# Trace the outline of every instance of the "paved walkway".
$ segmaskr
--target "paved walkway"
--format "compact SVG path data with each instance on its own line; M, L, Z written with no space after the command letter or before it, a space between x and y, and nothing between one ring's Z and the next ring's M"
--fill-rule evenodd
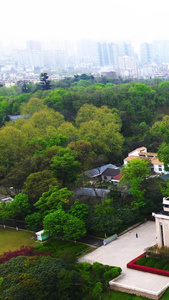
M86 255L79 260L82 261L86 261L92 263L95 261L97 261L103 264L107 264L113 266L117 266L121 267L123 274L125 275L118 279L118 283L131 287L135 289L139 288L154 292L158 292L165 287L169 285L169 277L162 276L129 269L125 265L130 261L143 253L145 248L156 244L156 240L155 223L150 221L145 223L120 236L118 239L105 246L103 246ZM138 234L138 238L136 238L136 233Z
M80 242L84 243L88 245L94 246L96 248L101 247L103 244L103 239L96 238L91 236L86 236L82 238L77 241Z

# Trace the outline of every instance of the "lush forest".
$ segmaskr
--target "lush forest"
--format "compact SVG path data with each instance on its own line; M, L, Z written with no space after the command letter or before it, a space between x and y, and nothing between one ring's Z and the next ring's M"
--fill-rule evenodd
M89 197L78 197L73 193L77 187L105 187L105 184L99 181L91 182L84 176L84 172L93 168L110 163L122 166L124 157L135 148L143 146L147 147L148 151L157 152L160 159L168 167L169 155L169 82L158 79L144 82L122 82L122 80L103 77L97 78L85 74L79 75L56 82L50 82L46 73L40 76L40 84L28 84L21 82L19 86L10 88L0 87L0 193L13 196L14 200L9 204L0 203L0 219L5 220L11 219L24 221L28 230L36 231L43 228L56 238L75 241L87 234L104 237L120 232L132 225L147 218L153 211L161 207L162 196L169 196L169 181L164 182L160 177L150 177L151 169L149 162L136 159L121 168L123 176L119 184L115 187L110 183L105 183L111 189L107 198ZM46 253L15 255L11 252L1 257L0 270L0 299L44 299L48 298L73 299L85 298L99 299L107 289L109 280L116 276L122 271L118 268L113 268L96 263L91 266L87 263L77 265L60 259L57 255L53 255L54 247L47 246L39 248ZM11 115L21 115L14 121L9 120ZM47 252L52 249L52 256ZM55 241L50 240L49 245Z
M169 82L156 79L145 82L124 82L107 77L95 78L86 74L79 75L56 82L50 82L47 75L42 74L40 85L24 84L10 88L0 87L0 176L1 190L11 193L15 196L14 201L6 205L1 203L0 214L1 219L21 219L26 221L27 228L35 231L43 227L49 231L51 235L76 240L88 232L101 235L115 233L145 217L161 205L162 194L167 193L167 186L158 178L145 179L149 174L149 166L135 164L134 168L143 169L140 176L133 171L129 176L129 171L122 170L124 175L119 187L111 189L108 199L77 199L73 192L76 187L88 186L88 181L83 177L84 171L109 163L121 165L125 156L133 149L145 145L149 151L158 152L160 158L167 166L169 158L168 152L169 134ZM9 115L22 115L15 121L10 121Z
M62 260L55 257L51 257L51 254L46 252L35 252L34 247L21 247L21 250L7 252L3 255L0 256L0 299L19 300L27 299L34 300L36 299L41 300L48 298L52 300L57 299L63 299L67 300L76 299L101 299L108 287L108 282L121 273L121 269L118 267L113 267L96 262L91 265L89 263L69 264Z

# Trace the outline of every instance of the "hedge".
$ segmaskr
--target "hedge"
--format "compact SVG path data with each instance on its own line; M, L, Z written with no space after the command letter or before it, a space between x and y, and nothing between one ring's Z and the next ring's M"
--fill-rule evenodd
M150 267L138 265L136 263L137 260L141 258L146 256L146 253L144 253L142 254L131 261L127 264L127 267L131 269L134 269L140 271L151 273L159 275L168 276L169 278L169 271L163 270L158 269Z

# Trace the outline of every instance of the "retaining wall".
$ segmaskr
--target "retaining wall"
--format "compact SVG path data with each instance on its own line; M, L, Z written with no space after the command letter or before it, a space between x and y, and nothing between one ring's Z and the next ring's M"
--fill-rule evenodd
M123 292L130 294L134 294L135 295L144 297L150 299L158 300L164 293L168 287L168 284L160 290L157 292L152 292L148 290L137 288L136 288L129 286L124 285L117 282L120 277L124 276L124 274L121 274L120 276L109 282L110 289L113 289L118 291Z

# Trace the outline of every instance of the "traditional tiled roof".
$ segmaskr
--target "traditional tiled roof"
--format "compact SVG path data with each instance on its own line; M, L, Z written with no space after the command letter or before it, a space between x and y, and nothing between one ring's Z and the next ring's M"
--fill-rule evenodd
M137 156L129 156L125 158L124 161L131 161L133 159L143 159L141 157Z
M157 153L145 152L140 152L139 155L144 156L153 156L157 157Z
M111 164L108 164L103 166L90 170L85 172L84 174L89 177L93 178L94 177L98 177L96 176L102 175L102 173L107 169L109 168L112 169L118 168L116 166Z
M114 177L113 180L120 180L121 179L123 175L120 173Z
M120 170L118 168L110 169L112 168L108 168L101 174L104 176L112 176L113 177L120 173Z
M134 159L147 159L152 163L150 164L157 165L164 165L164 163L160 161L159 160L157 157L151 157L143 156L145 157L141 156L129 156L123 160L128 162Z
M145 151L146 150L147 152L147 148L145 147L139 147L141 148L137 148L129 153L129 156L132 152L137 151Z
M169 174L165 174L161 176L161 179L166 182L169 178Z
M101 198L106 196L110 191L109 189L104 189L94 188L96 189L92 188L79 188L74 191L75 195L82 196L92 196L99 197Z
M160 161L159 160L157 157L151 159L151 164L156 165L164 165L164 163Z

